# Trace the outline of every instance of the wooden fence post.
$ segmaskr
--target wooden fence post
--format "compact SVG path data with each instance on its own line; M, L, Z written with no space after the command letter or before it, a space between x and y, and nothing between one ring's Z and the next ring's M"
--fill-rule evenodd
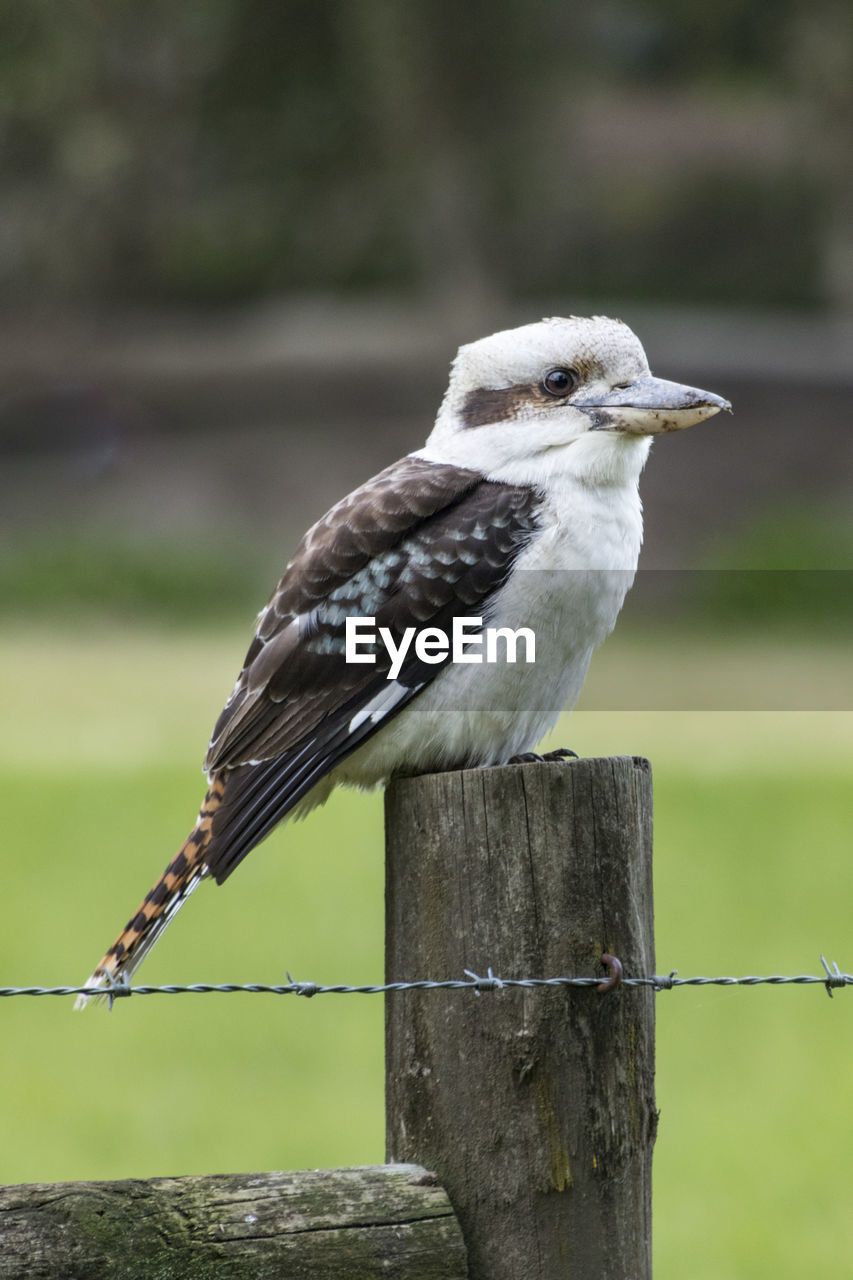
M603 994L592 988L507 989L476 995L470 991L417 992L386 997L387 1160L415 1161L436 1172L458 1216L467 1245L471 1280L648 1279L651 1275L651 1161L657 1115L654 1103L654 994L650 988L616 989ZM390 981L463 976L464 969L505 978L602 975L601 953L619 956L626 975L654 973L651 861L651 772L647 761L633 757L528 764L400 779L386 792L386 977Z
M462 1280L467 1274L464 1244L444 1191L420 1167L387 1165L381 1167L94 1182L27 1184L0 1188L0 1280L249 1280L388 1280Z

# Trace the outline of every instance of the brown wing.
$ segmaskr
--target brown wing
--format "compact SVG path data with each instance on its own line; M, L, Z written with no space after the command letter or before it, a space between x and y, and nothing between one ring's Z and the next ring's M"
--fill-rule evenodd
M390 467L334 507L304 538L263 614L233 694L217 722L204 765L210 773L226 773L225 794L215 816L205 862L219 882L325 774L403 708L442 668L420 662L412 650L395 681L387 679L390 660L381 646L374 666L345 662L345 620L348 616L373 617L398 639L407 627L437 626L449 632L454 615L481 614L534 529L537 495L530 489L488 482L477 472L408 457Z

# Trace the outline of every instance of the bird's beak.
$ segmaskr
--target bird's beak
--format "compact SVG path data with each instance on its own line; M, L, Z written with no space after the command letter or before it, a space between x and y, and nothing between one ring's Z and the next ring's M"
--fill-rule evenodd
M712 416L722 410L731 411L731 403L712 393L670 381L648 376L639 379L632 384L603 393L591 392L587 398L573 399L572 404L590 415L592 430L606 430L641 435L651 435L683 429Z

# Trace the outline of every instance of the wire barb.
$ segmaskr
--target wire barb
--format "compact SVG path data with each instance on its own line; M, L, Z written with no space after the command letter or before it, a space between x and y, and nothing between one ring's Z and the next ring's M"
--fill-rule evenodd
M132 993L129 976L125 973L118 977L110 970L106 970L104 975L106 980L105 989L101 989L101 996L106 995L108 1002L109 1011L112 1012L115 998L129 997Z
M833 961L830 967L823 955L820 955L821 962L827 975L824 985L829 997L833 999L833 988L847 986L847 976L840 973L837 963Z
M667 975L653 975L653 988L656 992L673 989L677 975L678 970L674 969Z
M304 983L295 981L292 977L289 971L286 971L288 982L294 994L308 999L319 993L319 989L317 984L310 982Z
M476 994L479 995L482 991L493 990L502 990L507 984L502 979L495 977L491 966L489 966L486 978L482 978L472 971L467 969L463 970L467 977L471 979Z

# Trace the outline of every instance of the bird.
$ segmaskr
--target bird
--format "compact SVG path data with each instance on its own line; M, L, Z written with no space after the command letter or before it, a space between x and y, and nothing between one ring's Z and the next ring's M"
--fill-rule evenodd
M223 884L247 854L288 816L304 816L340 784L368 789L400 775L489 766L524 758L579 696L593 651L610 634L634 578L644 532L638 484L654 436L688 427L732 406L719 395L655 377L637 335L619 319L554 317L502 331L460 347L434 425L423 447L399 459L335 504L302 538L258 621L237 681L214 727L204 760L207 788L195 826L87 981L76 1008L126 983L190 894L207 878ZM535 661L478 661L477 639L489 625L497 635L526 630L535 638ZM437 645L461 619L465 644ZM415 633L427 639L403 650L403 640Z

